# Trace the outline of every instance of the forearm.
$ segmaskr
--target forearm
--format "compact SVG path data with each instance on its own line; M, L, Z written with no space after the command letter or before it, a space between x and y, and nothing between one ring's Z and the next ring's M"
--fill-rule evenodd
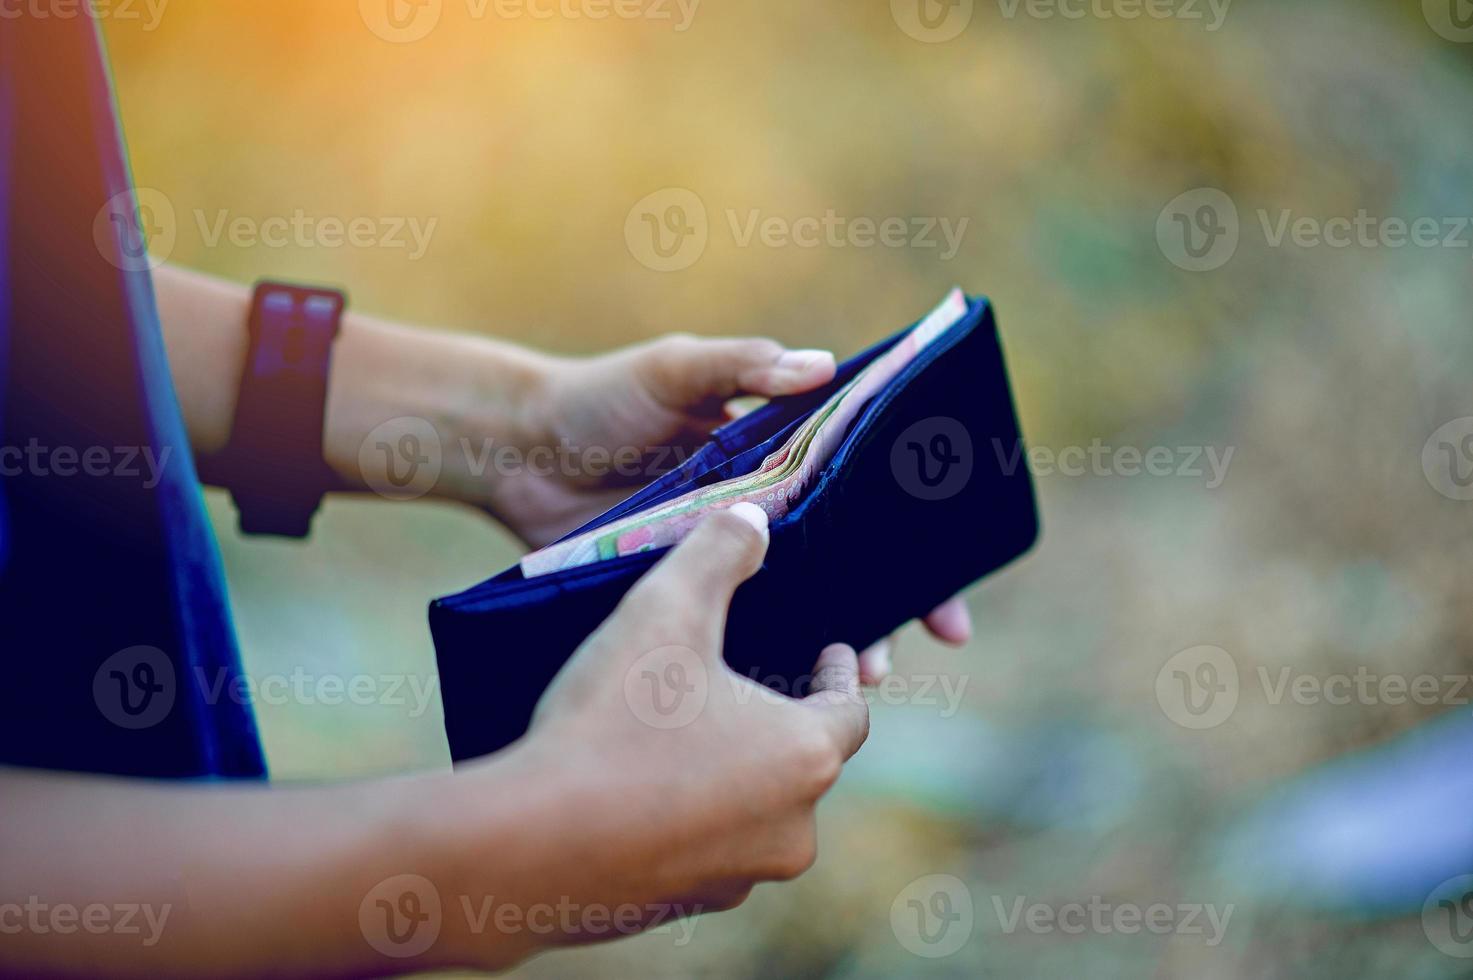
M546 853L526 836L547 828L547 820L518 812L530 797L514 756L509 754L485 766L477 779L493 781L473 806L456 802L463 781L441 774L332 787L276 788L212 784L182 786L0 770L0 975L237 976L355 976L465 963L466 946L456 931L459 844L471 840L512 857ZM442 898L444 931L423 955L403 959L388 958L371 946L359 910L376 885L403 874L420 874L435 884ZM478 963L511 963L527 953L517 936L490 931L476 938ZM523 894L528 883L512 859L505 869L476 868L499 897ZM477 827L460 826L473 814Z
M549 369L550 359L514 346L474 337L402 326L349 311L333 350L323 435L325 460L348 487L366 485L359 456L365 440L380 424L401 417L421 418L447 433L463 431L466 418L477 418L486 436L499 445L520 442L535 423L528 410ZM242 372L249 349L248 321L252 296L248 288L183 269L165 266L155 272L155 287L174 381L194 450L204 456L222 451L229 441Z

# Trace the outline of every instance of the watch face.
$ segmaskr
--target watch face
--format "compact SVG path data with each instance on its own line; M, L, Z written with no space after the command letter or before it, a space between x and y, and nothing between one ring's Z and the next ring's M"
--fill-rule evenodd
M281 372L325 375L332 343L339 329L346 298L340 292L297 287L280 284L263 283L258 287L252 319L252 372L258 376L268 376Z

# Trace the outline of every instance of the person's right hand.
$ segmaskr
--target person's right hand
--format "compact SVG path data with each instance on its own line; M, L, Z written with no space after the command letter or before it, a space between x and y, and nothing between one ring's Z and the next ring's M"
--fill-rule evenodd
M712 516L628 593L616 611L573 657L540 702L529 737L515 749L545 799L563 853L537 855L540 901L612 908L637 903L656 923L671 916L662 906L681 905L676 915L728 909L742 902L757 882L793 879L811 866L816 856L815 806L868 735L868 706L860 692L856 653L849 646L829 646L817 659L810 697L787 699L735 673L723 661L722 645L728 608L736 588L759 569L768 545L766 518L756 506L740 505ZM549 945L614 938L618 932L573 929L544 939ZM466 855L466 860L505 863L506 855Z

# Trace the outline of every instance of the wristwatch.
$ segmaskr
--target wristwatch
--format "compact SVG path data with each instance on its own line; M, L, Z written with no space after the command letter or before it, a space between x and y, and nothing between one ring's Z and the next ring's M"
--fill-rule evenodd
M243 370L230 440L221 460L244 534L305 538L325 493L339 483L324 460L323 427L332 350L348 299L343 291L264 281L255 286L249 322L250 346Z

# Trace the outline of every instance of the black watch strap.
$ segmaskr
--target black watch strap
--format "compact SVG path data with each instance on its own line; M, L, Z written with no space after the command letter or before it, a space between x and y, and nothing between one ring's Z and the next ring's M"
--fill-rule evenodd
M231 437L223 458L226 481L239 512L240 530L246 534L305 538L325 493L337 482L324 460L323 431L331 354L347 301L344 292L265 281L256 285L250 317L250 345L241 380Z

